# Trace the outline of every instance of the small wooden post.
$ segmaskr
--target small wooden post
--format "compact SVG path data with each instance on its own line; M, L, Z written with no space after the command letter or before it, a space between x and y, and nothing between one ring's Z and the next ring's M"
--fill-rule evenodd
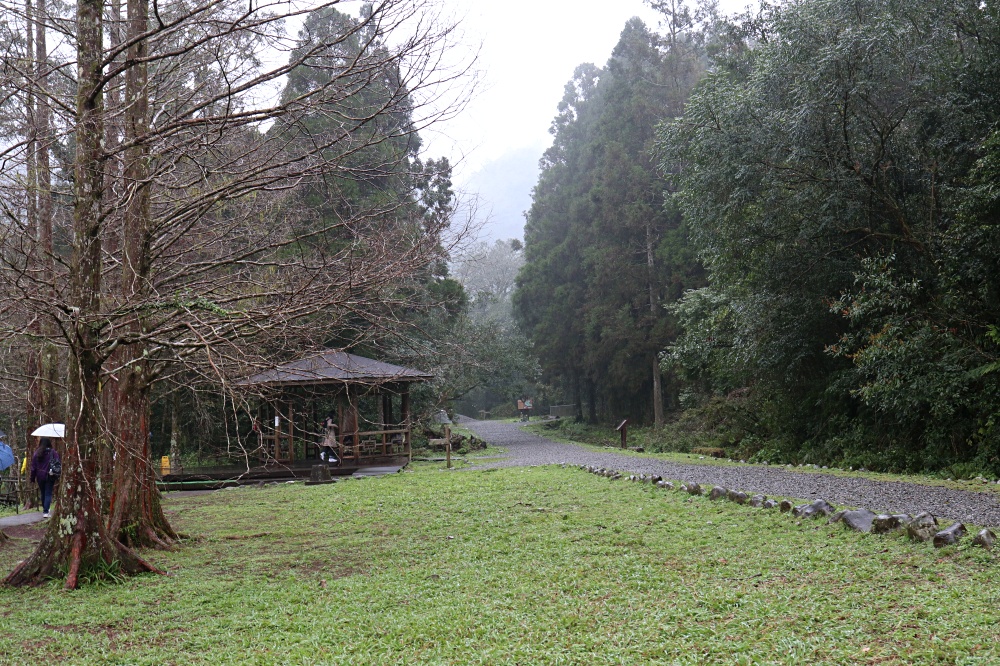
M450 426L445 425L445 441L447 468L450 469L452 468L451 455L451 431Z
M616 429L620 433L621 441L621 448L623 449L627 448L627 430L628 420L624 419L619 425Z

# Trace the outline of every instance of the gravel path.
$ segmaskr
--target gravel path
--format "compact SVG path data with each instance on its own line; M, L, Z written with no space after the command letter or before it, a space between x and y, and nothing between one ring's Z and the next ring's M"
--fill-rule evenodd
M0 518L0 528L27 525L41 521L43 518L43 513L39 511L37 512L29 512Z
M461 416L460 423L491 444L506 448L509 454L501 460L483 464L480 468L556 464L591 465L634 473L657 474L669 480L697 482L703 486L718 485L750 494L761 493L766 495L810 500L820 498L836 505L868 508L874 512L907 513L912 515L925 510L937 516L989 527L1000 526L1000 494L966 491L901 482L890 482L836 476L819 472L801 472L786 468L744 464L731 466L685 464L590 450L581 446L556 442L522 431L517 424L492 421L477 421Z

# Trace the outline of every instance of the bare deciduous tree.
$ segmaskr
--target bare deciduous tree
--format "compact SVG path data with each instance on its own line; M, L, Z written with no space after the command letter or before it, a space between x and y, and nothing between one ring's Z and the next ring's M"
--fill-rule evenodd
M123 30L113 5L109 14L113 38L107 39L105 5L99 0L77 0L75 20L9 9L66 41L43 58L7 54L1 102L32 99L31 107L57 109L59 118L43 134L8 132L0 153L6 173L40 173L37 142L58 143L64 155L60 200L73 211L63 243L35 232L40 213L25 206L24 187L11 175L0 182L4 229L0 242L0 309L10 314L2 330L7 340L23 345L27 335L64 349L68 358L65 457L54 517L36 552L7 576L6 585L26 585L66 570L66 588L113 565L126 573L156 570L133 550L136 546L170 547L175 535L160 509L149 459L149 396L152 383L182 366L225 383L292 350L318 348L331 339L362 338L387 325L409 299L408 283L441 257L448 218L426 213L414 192L428 178L415 170L419 130L456 110L446 91L465 80L466 70L445 67L453 32L424 0L383 0L366 5L359 16L337 15L336 30L287 38L282 26L312 12L336 12L337 0L304 7L284 2L238 3L226 0L149 5L148 0L128 0ZM288 75L317 70L308 86L278 95ZM302 191L323 193L325 206L309 205ZM34 175L35 189L56 190ZM75 103L59 91L73 88Z

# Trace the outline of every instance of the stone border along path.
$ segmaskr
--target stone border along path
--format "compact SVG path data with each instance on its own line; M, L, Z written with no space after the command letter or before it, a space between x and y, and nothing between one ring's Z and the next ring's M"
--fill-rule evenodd
M518 423L474 420L463 416L457 422L492 445L507 449L508 454L500 460L474 465L473 469L556 464L562 463L612 470L622 470L624 474L641 474L701 484L707 491L716 485L745 493L813 500L821 499L840 505L865 508L878 513L916 515L924 511L937 516L988 527L1000 527L1000 494L959 490L901 482L879 481L855 477L844 477L818 472L800 472L784 467L744 464L725 466L686 464L593 450L578 445L556 442L521 430Z

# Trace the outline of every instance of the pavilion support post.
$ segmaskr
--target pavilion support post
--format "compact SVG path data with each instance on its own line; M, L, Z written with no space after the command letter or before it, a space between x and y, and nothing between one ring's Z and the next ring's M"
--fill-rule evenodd
M410 419L410 403L409 386L408 384L403 387L401 395L401 421L406 433L406 445L409 461L412 462L411 428Z
M355 455L355 459L358 459L360 450L359 431L358 396L358 392L349 385L345 387L346 407L344 414L344 424L342 429L344 433L352 438L351 446Z
M295 459L294 442L294 423L293 404L290 398L287 407L288 429L288 441L289 461L293 463Z

